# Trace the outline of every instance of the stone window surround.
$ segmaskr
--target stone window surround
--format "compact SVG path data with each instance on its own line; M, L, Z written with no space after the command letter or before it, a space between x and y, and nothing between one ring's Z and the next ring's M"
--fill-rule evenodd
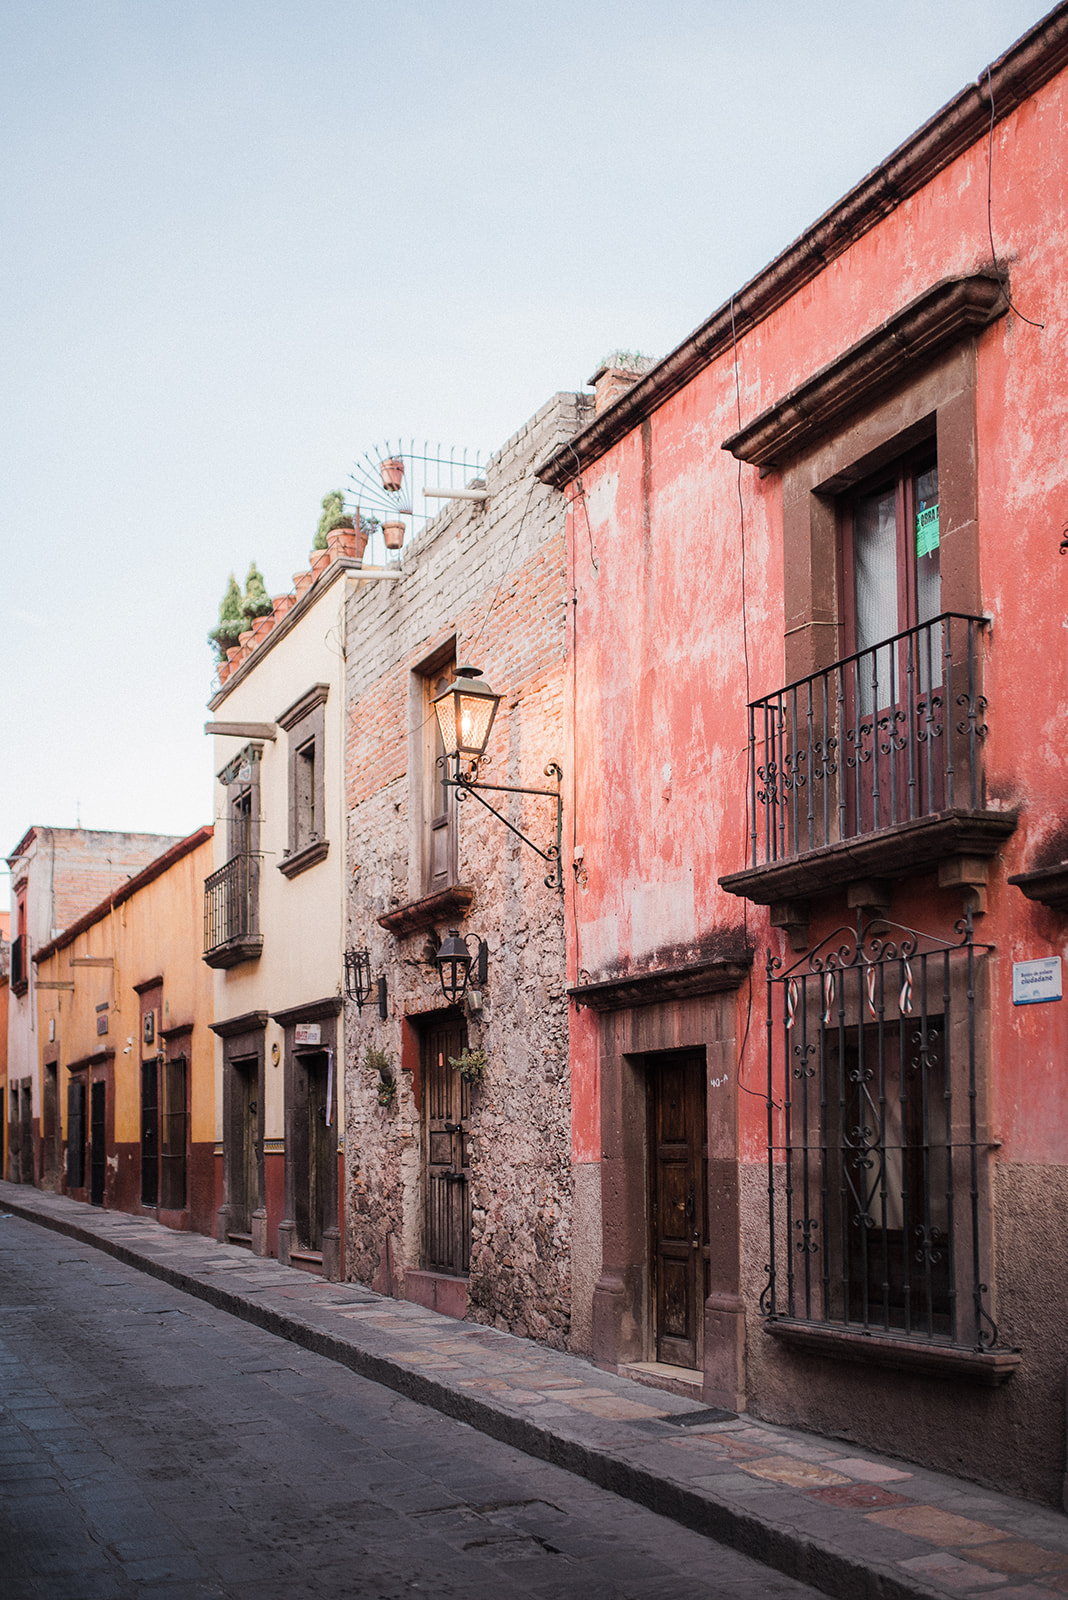
M978 335L1009 308L1002 279L987 269L939 282L723 443L740 460L781 474L784 572L784 686L828 667L843 654L840 499L849 490L919 444L936 441L939 462L942 610L977 615L982 611L978 536L976 387ZM849 890L852 904L885 897L884 880L917 870L937 869L941 883L959 886L977 911L982 910L988 860L1015 826L1015 813L956 813L918 819L881 834L826 847L790 861L730 874L720 882L729 891L772 906L772 922L789 930L796 949L805 945L806 898L836 885Z
M312 743L314 796L313 813L320 821L320 829L325 829L325 786L324 775L325 733L325 705L329 692L329 684L317 683L275 719L277 723L288 735L288 844L278 869L290 879L325 859L329 852L329 841L316 830L306 839L307 819L302 815L300 801L300 763L307 759L303 753Z
M219 770L217 777L226 794L227 860L232 859L235 853L233 843L233 803L247 790L250 794L250 822L246 853L257 855L260 847L260 771L264 744L257 740L248 743ZM239 775L246 764L250 767L250 776L245 780Z

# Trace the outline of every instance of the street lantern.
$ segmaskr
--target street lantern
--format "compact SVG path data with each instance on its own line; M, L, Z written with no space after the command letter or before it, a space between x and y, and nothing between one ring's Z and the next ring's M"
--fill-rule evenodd
M349 948L345 952L345 964L346 992L349 998L355 1001L360 1011L372 994L372 983L370 953L366 948L358 949Z
M432 701L437 718L446 755L477 761L483 756L500 698L481 677L479 668L465 666L456 668L456 679Z
M435 959L445 999L451 1004L456 1004L462 999L467 989L472 965L476 966L476 980L480 988L485 984L488 971L488 947L485 941L474 935L460 936L458 929L452 928L448 932L436 954ZM476 954L472 956L469 946L472 939L476 941Z

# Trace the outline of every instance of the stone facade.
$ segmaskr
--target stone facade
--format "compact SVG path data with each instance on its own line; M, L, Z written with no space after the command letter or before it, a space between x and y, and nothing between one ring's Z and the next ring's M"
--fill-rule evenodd
M554 791L547 764L564 761L567 601L563 497L534 478L535 467L588 417L590 403L579 395L557 395L489 461L485 503L456 502L433 521L406 552L400 584L359 586L349 601L347 627L348 947L369 950L373 976L386 978L388 1017L381 1019L375 1000L349 1012L346 1090L346 1258L350 1278L561 1347L569 1341L571 1236L570 1105L564 927L554 863L543 860L469 795L460 806L439 788L431 697L442 677L473 662L502 697L480 782ZM439 1271L431 1235L429 1052L450 1027L449 1037L487 1055L486 1075L463 1102L463 1178L450 1180L449 1201L470 1206L464 1261ZM449 926L487 942L487 984L461 1011L446 1005L432 957ZM541 850L556 843L556 798L504 793L486 799ZM454 1073L442 1064L449 1095L461 1092ZM369 1049L385 1055L380 1071L367 1061ZM430 836L436 806L441 837Z

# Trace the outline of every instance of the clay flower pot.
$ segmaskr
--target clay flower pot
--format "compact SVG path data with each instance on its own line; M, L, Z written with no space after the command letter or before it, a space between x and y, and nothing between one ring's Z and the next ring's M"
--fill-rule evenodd
M330 531L327 535L328 549L332 556L338 558L351 558L357 555L357 542L355 529L351 527L339 528Z
M403 459L399 457L384 458L380 463L380 469L383 487L391 493L399 491L404 475L404 466Z
M399 521L385 521L382 528L385 545L388 550L398 551L402 548L406 531L404 523Z

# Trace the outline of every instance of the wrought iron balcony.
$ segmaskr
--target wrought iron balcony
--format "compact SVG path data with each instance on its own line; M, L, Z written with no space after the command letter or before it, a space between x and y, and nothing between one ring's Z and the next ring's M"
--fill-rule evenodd
M204 960L212 967L229 967L258 956L262 948L262 937L258 928L259 856L241 852L205 880L204 923Z
M722 880L725 888L767 903L864 875L894 874L903 867L961 852L985 855L1014 827L1015 817L986 811L982 760L986 706L981 690L980 636L987 623L983 617L946 613L925 624L902 632L752 703L749 708L749 781L750 863L748 870ZM808 858L811 870L808 880L789 867ZM877 835L874 848L862 847Z

